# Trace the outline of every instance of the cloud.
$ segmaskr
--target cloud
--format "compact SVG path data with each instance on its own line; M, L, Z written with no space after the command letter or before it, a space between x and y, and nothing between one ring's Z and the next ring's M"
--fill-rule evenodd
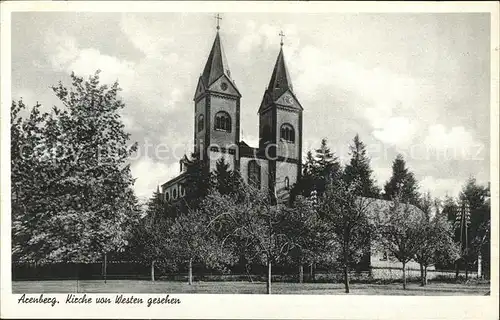
M358 121L365 120L368 124L368 129L378 141L397 147L408 147L419 134L423 125L422 119L426 116L420 113L420 100L428 90L419 80L405 75L396 73L379 66L369 68L357 62L312 45L307 45L299 51L295 65L298 69L296 77L298 97L314 97L329 92L333 93L332 99L338 103L337 109L342 107L344 117L350 114Z
M299 38L297 35L297 27L293 24L287 24L281 27L265 23L258 26L255 21L249 19L246 23L246 30L242 32L244 34L240 39L237 45L238 51L241 53L249 53L252 51L267 51L272 48L276 48L280 41L279 35L282 30L284 34L284 41L287 54L290 58L294 56L299 46Z
M379 187L383 188L385 182L389 180L392 174L392 169L388 166L381 167L379 166L374 166L372 167L373 173L373 175L376 180Z
M380 129L373 130L373 136L382 142L397 146L408 146L412 142L415 135L417 133L418 127L417 121L404 117L390 117L384 124L380 126Z
M70 73L74 71L77 75L84 76L92 74L97 70L102 70L100 76L102 82L111 84L118 79L121 87L126 90L130 88L134 81L135 71L135 63L115 57L103 54L98 49L92 48L80 48L75 38L67 35L50 32L46 38L46 49L48 49L49 60L53 69Z
M179 58L176 53L168 53L159 60L151 56L147 56L139 61L131 61L113 56L102 54L97 48L81 48L75 38L67 35L50 32L46 39L46 46L52 68L69 73L73 71L78 75L85 76L92 74L97 70L101 70L100 78L103 83L111 84L118 80L120 85L123 90L121 94L126 97L134 97L143 102L147 102L149 107L159 107L168 106L165 110L171 110L187 97L182 89L182 79L174 73L172 78L164 79L165 72L178 63ZM181 82L181 86L172 85L176 80ZM148 32L134 34L133 40L138 35L144 35Z
M457 126L453 127L448 130L444 125L440 124L437 124L429 126L427 135L424 140L425 144L435 149L450 149L462 150L476 146L481 144L477 141L476 141L472 133L468 131L462 126Z
M168 36L163 32L157 32L155 28L148 28L147 24L139 20L141 19L129 14L122 14L120 22L120 27L123 33L127 35L132 44L144 54L145 54L147 58L162 60L168 60L169 56L168 49L175 41L174 37Z
M115 81L119 80L121 87L125 90L130 88L134 81L135 72L134 70L135 64L132 62L121 60L115 57L101 54L98 50L91 48L80 50L78 57L68 65L67 70L71 70L78 74L83 75L92 70L102 69L103 70L100 76L101 80L105 83L112 83Z
M426 176L419 181L420 187L420 192L425 192L430 191L432 196L437 197L442 199L447 195L452 197L456 197L459 193L465 180L460 180L452 178L436 178L432 176Z
M241 37L241 38L238 44L238 50L243 53L246 53L261 45L262 39L261 35L255 32L255 30L256 26L254 21L253 20L249 20L246 24L247 28L247 31L245 35Z

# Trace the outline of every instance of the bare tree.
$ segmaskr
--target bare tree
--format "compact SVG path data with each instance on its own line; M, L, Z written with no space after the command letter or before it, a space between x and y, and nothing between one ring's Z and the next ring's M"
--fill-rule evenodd
M267 266L266 292L271 295L272 275L272 265L284 261L291 249L298 245L298 241L292 237L290 230L295 230L297 226L291 229L284 228L284 222L287 218L287 211L283 205L275 202L275 198L267 191L259 190L248 184L242 183L239 194L233 195L222 195L217 192L210 193L202 206L213 214L209 224L212 229L219 230L225 235L220 246L224 246L229 242L236 242L245 244L243 250L251 254L249 259L263 264Z
M193 284L193 263L198 262L203 263L207 266L218 269L224 269L226 265L231 265L235 261L232 248L229 243L225 246L221 246L220 242L221 235L209 226L211 217L208 210L189 208L187 212L179 212L169 231L169 235L164 235L171 238L171 249L175 257L180 261L187 262L188 268L188 284Z
M437 262L445 262L454 261L459 258L459 248L453 240L453 232L450 225L444 216L437 213L432 217L425 215L418 220L417 224L417 229L419 230L420 238L419 244L416 248L414 260L420 264L421 280L421 286L425 286L427 283L427 269L431 264L435 264Z
M358 262L362 255L363 251L370 242L370 226L368 222L368 211L373 200L368 198L360 197L356 195L355 191L358 187L358 180L354 180L347 182L341 179L332 179L327 186L326 190L319 202L318 209L320 215L325 223L325 235L330 237L339 246L338 259L343 267L345 291L348 294L350 290L349 283L349 268L351 264Z
M281 233L286 234L290 241L289 262L298 266L298 283L304 283L304 264L308 263L310 264L317 260L324 252L325 247L324 242L326 238L322 236L322 231L324 227L311 199L300 196L298 196L291 207L284 208L286 217L278 227Z
M422 242L422 236L418 227L418 220L422 218L423 212L414 206L407 203L400 202L399 197L396 196L389 207L378 211L375 216L375 225L378 241L384 249L391 253L396 259L402 263L403 270L402 271L403 288L406 289L406 264L413 259L418 249Z

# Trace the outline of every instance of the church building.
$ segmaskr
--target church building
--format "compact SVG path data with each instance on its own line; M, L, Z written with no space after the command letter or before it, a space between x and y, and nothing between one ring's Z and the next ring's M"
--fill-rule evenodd
M281 43L274 69L270 71L270 80L260 105L254 107L259 116L259 145L254 148L240 139L240 112L242 96L234 81L225 55L218 25L214 41L202 73L198 80L194 94L194 153L207 164L208 171L213 172L219 159L223 156L232 170L238 170L245 181L259 189L272 191L280 201L286 201L289 197L290 189L299 179L301 172L302 138L302 107L294 92L290 75L287 68L283 51L283 39ZM185 156L180 162L180 174L162 185L162 191L165 201L175 201L185 195L184 183L189 159Z
M223 156L231 169L239 171L244 181L261 190L268 190L275 194L279 202L289 201L290 189L300 179L301 171L303 108L294 92L291 78L286 65L282 39L274 68L270 73L270 81L263 94L260 106L254 106L259 116L259 145L254 148L240 139L240 109L242 96L233 79L224 51L218 26L213 44L204 68L196 86L194 97L194 154L205 162L207 170L211 172L215 171L217 161ZM373 240L363 259L363 267L373 278L401 278L400 264ZM187 176L187 168L191 161L185 155L180 161L180 171L179 175L163 184L161 191L166 202L174 202L185 196L184 182ZM389 212L391 202L372 198L368 214L374 219L376 212ZM419 265L412 261L407 263L408 275L414 276L418 274ZM418 208L411 206L416 215L420 212ZM434 271L433 265L429 270Z

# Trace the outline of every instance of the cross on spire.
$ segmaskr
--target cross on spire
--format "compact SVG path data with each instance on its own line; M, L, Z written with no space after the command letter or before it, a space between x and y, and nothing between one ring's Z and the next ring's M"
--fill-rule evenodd
M284 31L280 31L279 35L281 38L280 45L283 46L283 39L285 36L286 35L282 32Z
M220 25L219 24L220 20L222 20L222 19L219 14L218 12L215 16L216 22L217 24L216 29L218 30L220 29Z

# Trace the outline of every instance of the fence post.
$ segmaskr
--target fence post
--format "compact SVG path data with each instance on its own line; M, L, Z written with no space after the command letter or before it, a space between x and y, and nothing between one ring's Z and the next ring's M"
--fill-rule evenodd
M481 254L480 252L478 256L477 269L477 278L480 279L482 275L482 259Z

